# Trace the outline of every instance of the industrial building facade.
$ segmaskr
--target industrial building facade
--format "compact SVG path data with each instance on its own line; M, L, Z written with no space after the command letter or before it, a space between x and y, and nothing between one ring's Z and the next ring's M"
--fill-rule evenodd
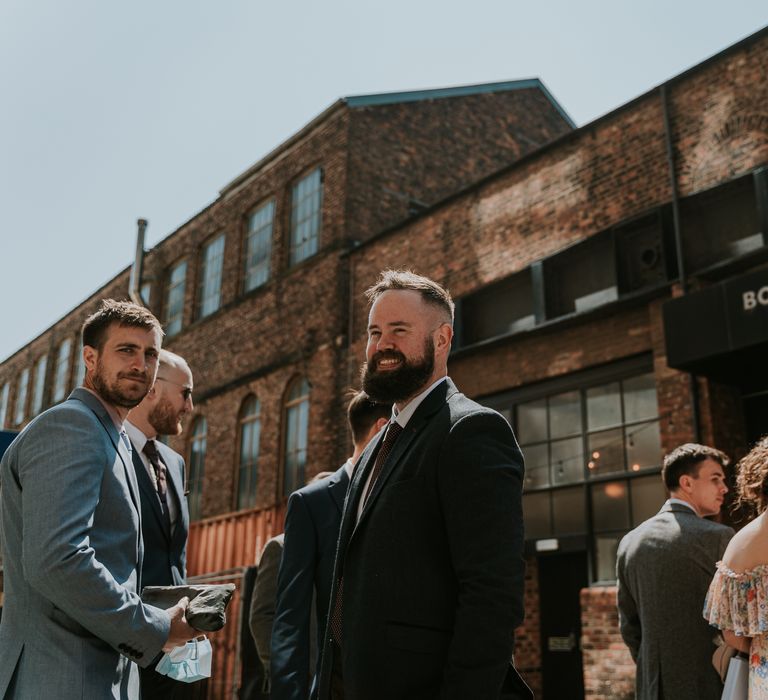
M342 464L350 449L343 416L345 389L356 384L364 348L367 311L363 292L385 267L410 267L445 283L457 300L456 340L448 370L464 393L501 411L514 426L526 459L524 504L527 548L526 623L518 633L516 663L541 698L631 698L633 666L617 634L614 579L615 547L623 534L656 511L666 496L659 475L662 454L682 442L699 439L740 457L768 425L768 374L763 367L768 333L768 34L765 30L578 130L537 80L341 100L221 191L219 198L146 254L143 297L167 329L166 346L187 357L195 375L195 412L181 437L170 441L188 460L191 511L197 519L276 507L310 475ZM0 427L14 430L65 395L80 378L78 327L101 297L127 295L127 270L0 366Z

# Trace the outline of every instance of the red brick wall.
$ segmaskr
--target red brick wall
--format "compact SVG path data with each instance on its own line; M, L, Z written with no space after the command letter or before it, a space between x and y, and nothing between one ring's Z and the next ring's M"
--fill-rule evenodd
M631 700L634 696L635 666L628 649L621 638L618 628L618 617L615 587L596 587L582 589L580 598L582 610L582 647L584 670L585 697L589 700Z
M348 231L353 238L366 239L384 229L407 218L409 197L431 205L459 189L508 165L523 155L572 129L542 91L536 87L516 90L457 97L448 97L372 107L353 108L350 113Z

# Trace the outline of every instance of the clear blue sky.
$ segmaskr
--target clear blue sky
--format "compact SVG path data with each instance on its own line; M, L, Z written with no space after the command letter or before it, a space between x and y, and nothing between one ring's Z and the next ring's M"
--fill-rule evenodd
M219 189L341 96L536 77L541 78L579 126L589 122L768 24L768 0L603 0L528 2L509 0L391 0L373 3L368 0L217 0L134 0L124 3L93 0L2 0L0 7L0 296L1 307L0 362L28 342L132 262L137 217L149 218L148 246L154 245L215 198Z

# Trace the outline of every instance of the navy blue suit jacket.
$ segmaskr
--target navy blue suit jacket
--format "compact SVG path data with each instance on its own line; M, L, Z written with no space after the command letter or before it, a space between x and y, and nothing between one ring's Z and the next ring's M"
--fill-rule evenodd
M286 518L284 549L278 579L278 593L271 645L271 700L305 700L309 696L311 631L311 610L314 593L316 606L318 645L319 650L328 612L336 547L344 502L349 480L346 470L342 467L332 475L296 491L290 496ZM317 697L314 682L311 697Z
M186 581L186 549L189 524L189 517L186 497L184 493L184 460L179 454L159 441L154 441L161 458L167 467L168 498L174 500L178 515L173 533L169 533L161 509L160 501L151 479L135 446L132 453L134 466L140 491L142 526L142 533L144 544L144 557L142 571L142 586L157 586L180 585Z

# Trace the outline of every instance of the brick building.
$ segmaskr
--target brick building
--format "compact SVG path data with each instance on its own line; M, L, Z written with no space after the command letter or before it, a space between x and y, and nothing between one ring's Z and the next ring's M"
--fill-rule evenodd
M613 577L616 544L623 533L656 511L665 497L659 476L662 453L683 441L701 439L740 457L768 422L768 376L760 361L768 342L768 30L764 30L578 130L536 80L341 100L224 189L217 200L146 254L149 305L167 325L168 346L189 358L196 376L196 415L175 447L188 456L192 507L198 517L276 505L305 475L340 464L349 449L341 415L343 390L355 382L363 353L366 313L362 292L384 266L410 266L447 284L457 300L456 340L450 374L465 393L503 412L514 426L526 456L527 620L518 637L517 664L544 698L631 698L633 665L618 635ZM77 328L86 312L104 295L126 296L127 271L0 366L0 420L14 430L72 386Z

